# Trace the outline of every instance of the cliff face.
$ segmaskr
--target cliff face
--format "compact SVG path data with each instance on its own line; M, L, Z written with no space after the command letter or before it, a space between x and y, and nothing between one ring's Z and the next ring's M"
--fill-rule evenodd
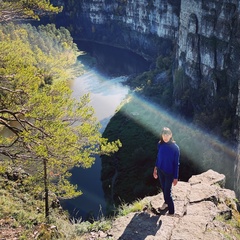
M84 39L106 43L125 48L130 49L148 58L153 58L160 54L168 54L171 50L173 46L173 41L177 39L178 31L179 17L180 1L154 0L83 0L79 2L69 1L56 1L65 6L64 15L67 16L69 23L74 30L75 36Z
M191 78L190 83L193 88L198 88L202 82L206 82L209 90L209 96L215 96L219 92L221 88L228 88L229 103L232 105L236 105L237 87L239 72L238 64L239 62L239 21L238 17L239 13L239 1L211 1L207 0L205 1L183 0L181 4L180 24L178 42L178 53L177 51L178 67L184 68L185 74Z
M199 111L204 111L210 115L218 111L223 120L227 115L231 121L228 127L233 137L238 136L239 116L239 95L240 57L239 12L240 14L239 1L235 0L230 1L222 0L218 1L204 0L200 1L190 0L182 0L180 18L177 56L178 70L182 69L188 80L188 87L196 90L199 93L191 96L191 101L193 105L197 102L197 98L202 97L202 104ZM240 193L238 186L240 185L239 178L240 171L239 160L237 160L235 167L236 180L235 183L235 188L239 196ZM218 103L219 107L213 107L213 102ZM192 107L196 110L196 105Z

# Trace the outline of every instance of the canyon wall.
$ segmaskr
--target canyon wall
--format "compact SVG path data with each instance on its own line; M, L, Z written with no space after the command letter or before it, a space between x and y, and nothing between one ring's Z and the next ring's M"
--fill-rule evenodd
M182 69L188 79L189 86L199 92L195 96L191 94L191 101L193 104L198 101L196 98L202 97L202 106L192 106L195 108L200 107L200 112L204 111L209 113L209 119L217 110L224 119L224 114L231 118L231 123L227 126L232 135L232 139L239 143L239 129L240 103L239 99L240 55L240 39L239 16L240 12L239 5L239 1L235 0L230 1L224 0L204 0L200 1L194 0L182 0L181 5L179 31L177 52L176 54L178 66L178 70ZM240 147L238 146L236 157L236 163L234 169L236 178L235 183L235 190L239 197L240 193L239 187L240 185L240 168L239 157ZM218 110L216 107L216 101L219 105ZM227 108L230 113L225 113Z
M61 25L67 25L75 38L90 40L124 48L129 49L143 56L148 59L154 59L160 55L166 56L176 50L176 58L174 67L178 70L182 70L186 77L185 88L189 88L201 90L203 97L198 94L193 94L191 103L192 107L186 110L199 109L201 112L205 107L211 109L214 100L220 94L224 99L223 103L228 104L230 108L236 109L238 98L239 56L240 51L239 42L239 16L240 12L238 0L183 0L179 1L167 0L83 0L79 1L69 0L55 0L56 3L64 6L64 12L58 19ZM197 106L193 96L202 97L204 105ZM184 105L176 94L175 98L177 104ZM181 89L180 96L187 89ZM179 91L178 86L174 86Z
M178 68L182 67L187 76L191 78L190 83L193 88L198 88L202 82L206 82L207 86L209 89L209 96L216 96L217 92L222 88L228 88L228 99L231 106L236 105L237 97L237 89L239 73L239 18L239 3L237 0L229 1L212 1L207 0L203 1L187 0L182 0L181 7L180 22L178 42L178 50L177 54L178 64Z
M232 139L233 147L236 153L235 176L235 190L240 196L240 162L239 157L240 151L239 140L240 98L239 94L240 84L240 24L239 20L240 10L240 4L238 0L140 0L83 0L79 1L69 0L55 0L54 2L64 6L64 11L58 18L59 25L68 26L75 38L89 40L129 49L143 56L147 59L154 59L160 55L165 56L174 52L175 57L173 73L174 97L175 104L193 118L197 118L203 121L217 124L208 127L218 134Z
M65 1L60 1L54 1L58 4L64 6L64 13L57 19L61 24L70 26L74 37L82 39L90 40L129 49L143 56L148 59L152 59L156 57L160 54L167 55L173 50L173 41L177 41L179 19L180 1L160 0L99 0Z

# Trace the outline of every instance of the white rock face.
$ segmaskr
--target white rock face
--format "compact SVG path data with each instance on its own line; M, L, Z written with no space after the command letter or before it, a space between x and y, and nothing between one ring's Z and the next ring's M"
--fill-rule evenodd
M103 0L92 0L90 1L84 1L82 5L83 12L89 14L90 19L93 24L101 24L105 23L106 19L106 15L104 12L105 5L105 1Z
M152 6L149 5L149 1L145 0L136 0L122 1L122 2L115 0L110 2L107 0L90 0L88 1L83 1L82 6L83 12L89 14L91 22L94 24L106 24L109 20L113 21L114 20L120 21L125 24L131 29L138 32L146 34L155 34L160 37L169 38L175 38L177 37L179 18L174 12L173 6L165 0L158 0L152 1ZM121 14L122 9L127 14Z
M126 24L129 24L132 29L139 31L146 34L153 33L151 34L156 34L160 37L174 37L175 39L178 26L178 18L173 12L172 6L165 1L159 0L153 1L153 6L151 7L148 6L148 1L144 0L139 0L137 1L129 1L126 7L126 11L127 15L123 20Z
M235 0L229 1L211 1L182 0L181 3L180 22L178 44L178 58L184 53L186 54L185 62L198 63L200 68L206 66L205 71L201 73L203 77L208 75L212 69L224 70L226 67L226 56L230 53L229 42L234 30L234 20L239 8L239 2ZM179 67L183 66L180 60ZM196 38L192 38L194 34ZM205 72L207 68L209 71Z

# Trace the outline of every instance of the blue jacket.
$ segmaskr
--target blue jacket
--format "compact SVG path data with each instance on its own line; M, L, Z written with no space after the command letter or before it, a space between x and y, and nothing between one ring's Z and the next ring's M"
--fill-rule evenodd
M172 142L167 142L169 143L162 142L164 143L158 143L158 151L156 163L156 167L166 173L169 174L173 175L174 179L178 179L179 161L180 155L180 151L178 145Z

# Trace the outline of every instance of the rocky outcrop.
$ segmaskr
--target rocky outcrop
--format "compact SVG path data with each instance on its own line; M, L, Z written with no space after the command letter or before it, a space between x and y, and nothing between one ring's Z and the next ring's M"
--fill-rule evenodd
M228 222L234 218L234 214L237 213L237 206L235 193L231 190L224 188L225 176L212 170L210 170L199 175L192 176L188 182L179 182L173 189L173 196L175 204L176 216L169 216L164 212L158 212L158 208L162 205L163 197L162 193L151 197L147 197L142 200L146 206L143 212L131 213L126 216L121 217L114 220L112 228L107 234L101 233L92 233L90 239L122 239L141 240L145 239L168 240L174 239L195 240L199 239L204 240L239 239L239 232Z

